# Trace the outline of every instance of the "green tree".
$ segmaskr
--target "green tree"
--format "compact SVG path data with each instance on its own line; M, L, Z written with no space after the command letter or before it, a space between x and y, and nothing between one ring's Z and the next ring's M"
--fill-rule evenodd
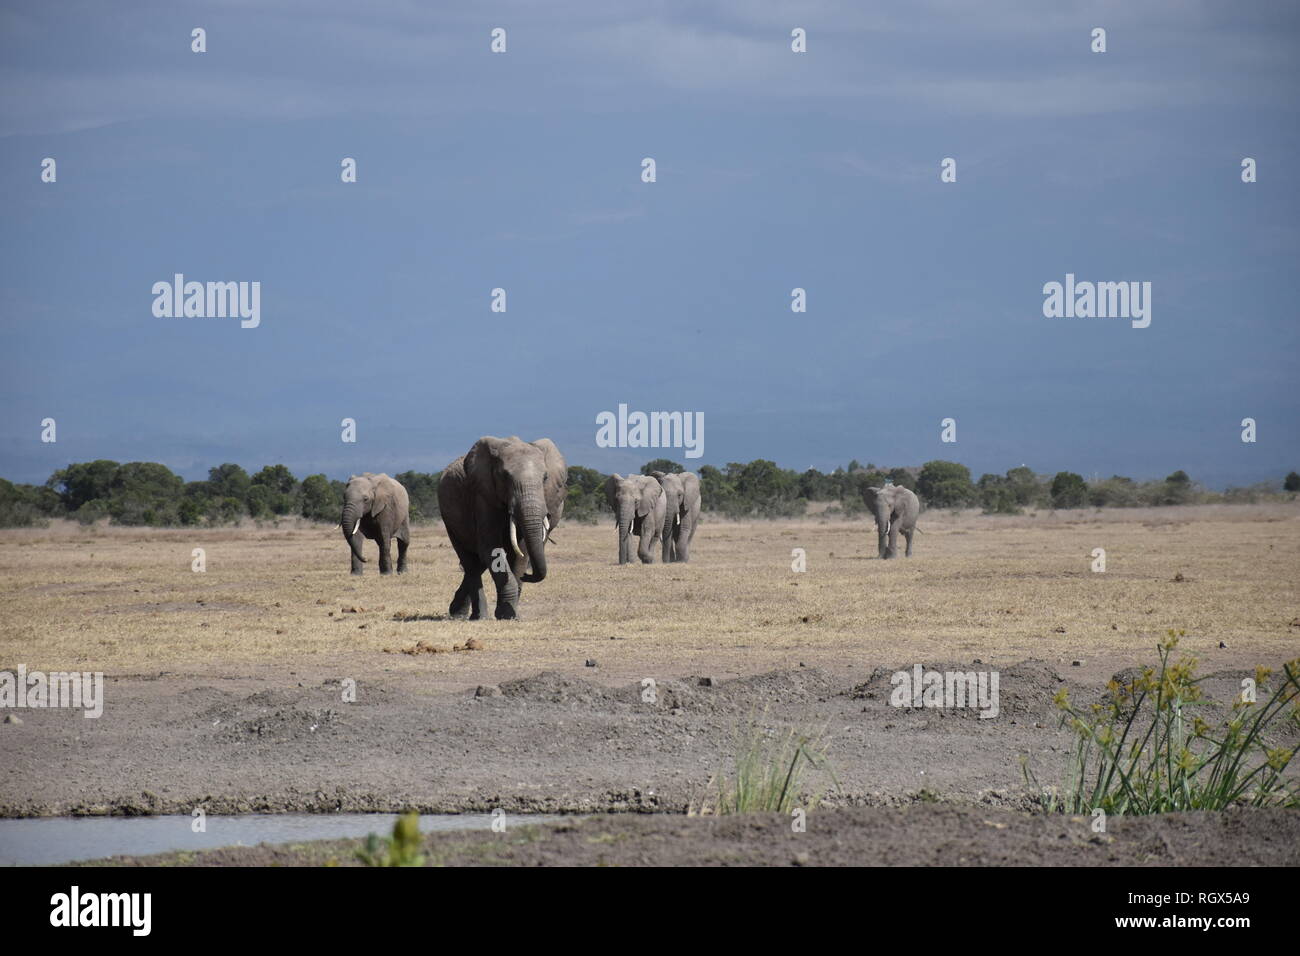
M1056 508L1072 508L1081 507L1087 504L1088 494L1088 488L1082 477L1078 474L1067 472L1059 472L1052 481L1050 494L1052 506Z
M641 475L649 475L655 471L660 471L666 473L681 473L687 470L683 466L669 459L663 458L658 458L644 464L641 468Z
M115 473L110 488L108 511L116 523L127 525L169 525L179 523L178 509L184 486L184 480L162 464L151 462L131 462L120 466Z
M72 464L52 474L46 484L58 493L67 513L74 513L84 504L93 500L107 501L110 496L113 479L120 466L118 462L110 460L97 460L92 462Z
M981 505L985 514L1021 514L1021 509L1016 498L1010 479L1007 477L995 474L983 474L976 487Z
M918 479L908 470L900 467L889 470L887 477L893 484L905 487L915 492L918 491ZM969 472L967 470L966 479L969 484Z
M1295 492L1300 491L1300 474L1292 470L1285 478L1283 486L1285 491L1290 492Z
M51 489L27 485L16 485L4 479L0 479L0 527L12 528L19 527L44 526L48 523L48 512L43 510L41 498L37 492L45 492L48 496L45 503L60 507L57 497Z
M976 496L968 468L956 462L935 460L924 464L917 480L917 491L930 507L947 508L957 508L968 504L975 500Z
M298 498L300 491L297 480L286 466L279 464L265 466L250 479L250 496L258 488L265 489L266 494L258 496L264 502L263 517L269 512L278 515L287 515L297 513L300 508ZM252 498L248 501L250 514L254 514Z
M226 463L209 470L209 480L213 498L237 498L241 503L246 500L251 484L251 480L245 470L237 464Z
M310 520L339 522L342 505L341 498L324 474L317 474L306 477L302 483L302 494L301 515Z
M432 474L408 471L396 475L395 479L407 489L410 505L410 515L412 522L427 523L438 520L440 513L437 495L438 484L441 476L440 472Z
M253 484L250 488L245 500L249 516L260 519L272 515L271 504L272 491L268 486Z
M1006 471L1007 484L1019 506L1027 506L1037 504L1045 497L1043 488L1033 470L1023 465Z

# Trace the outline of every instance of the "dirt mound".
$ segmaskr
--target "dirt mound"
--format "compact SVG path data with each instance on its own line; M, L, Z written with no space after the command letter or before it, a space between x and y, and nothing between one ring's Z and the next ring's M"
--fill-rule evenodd
M534 676L507 681L500 684L502 696L509 699L565 704L576 704L591 707L619 702L621 695L583 679L567 677L557 672L547 671Z
M998 679L997 716L989 719L979 717L981 709L975 705L939 707L891 706L891 696L895 689L894 675L900 672L907 673L910 683L915 677L915 667L876 667L866 681L853 687L849 694L853 698L871 702L873 706L888 707L901 717L916 715L974 719L982 723L1022 720L1042 721L1057 712L1052 700L1065 681L1050 665L1038 660L1027 660L1007 667L991 668L984 664L950 662L921 665L922 673L979 675L997 672Z
M214 735L215 739L225 742L254 742L281 743L332 734L342 726L341 713L332 709L308 710L297 708L276 709L270 713L250 718L222 722Z
M782 704L824 702L842 692L842 687L819 668L801 668L795 669L774 671L724 682L720 687L723 695L731 699L742 698L748 703L760 701Z

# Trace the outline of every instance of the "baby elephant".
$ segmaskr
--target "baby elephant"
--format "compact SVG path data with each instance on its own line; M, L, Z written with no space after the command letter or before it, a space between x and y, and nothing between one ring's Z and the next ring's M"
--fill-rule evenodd
M361 575L365 561L362 551L362 536L378 542L379 549L380 574L391 574L390 541L395 537L398 543L397 574L407 570L406 555L410 539L408 493L400 483L385 474L366 474L351 476L345 489L341 528L351 550L351 574Z
M919 499L913 492L901 485L887 485L883 487L869 487L864 490L864 501L875 517L878 535L878 553L880 558L889 559L897 556L897 537L900 530L906 539L906 557L912 556L912 542L920 507Z
M689 562L689 549L698 523L701 507L701 491L698 477L692 472L669 473L654 471L650 473L661 484L665 493L666 510L662 532L663 562Z
M632 559L631 534L639 537L637 553L642 563L652 563L654 559L653 549L660 540L665 521L667 505L664 489L654 477L641 475L623 476L614 473L605 484L606 497L614 513L618 532L620 565L630 563Z

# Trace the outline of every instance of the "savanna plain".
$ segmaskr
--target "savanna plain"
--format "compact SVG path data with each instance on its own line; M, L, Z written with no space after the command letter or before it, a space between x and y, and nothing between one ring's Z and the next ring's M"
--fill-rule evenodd
M788 863L1235 864L1300 862L1300 810L1238 810L1125 818L1098 834L1084 817L1045 813L1038 787L1063 782L1073 744L1053 701L1062 689L1081 706L1103 699L1112 676L1157 663L1156 645L1172 629L1184 631L1174 657L1195 656L1208 706L1230 707L1245 677L1300 656L1300 503L990 515L924 512L912 559L878 560L872 524L835 515L784 521L703 521L688 564L618 565L615 528L564 522L553 532L547 581L524 586L519 620L470 622L446 618L460 571L441 524L414 527L407 574L379 576L372 544L365 575L354 577L339 529L306 524L197 530L126 529L68 523L0 532L0 670L103 671L105 710L97 720L68 709L22 710L20 723L0 723L0 815L389 811L583 814L559 823L426 837L429 861L455 863ZM800 776L808 829L794 833L787 814L712 815L754 733L774 739L792 730L815 740L824 762ZM926 669L999 672L999 714L983 720L974 709L892 707L890 675L920 664ZM247 863L354 862L348 842L234 849L143 862ZM1296 726L1279 723L1277 747L1296 747ZM1094 571L1095 549L1105 549L1105 571ZM206 570L192 570L199 547Z

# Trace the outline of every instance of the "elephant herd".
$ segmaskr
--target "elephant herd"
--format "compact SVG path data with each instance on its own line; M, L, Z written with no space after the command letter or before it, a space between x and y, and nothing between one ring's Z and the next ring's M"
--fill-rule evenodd
M631 535L638 536L637 556L644 563L653 563L656 543L661 544L663 563L688 561L691 541L697 528L701 503L699 478L692 472L672 473L654 471L647 475L611 475L605 485L606 498L615 516L619 545L619 564L631 563L632 558Z
M482 619L486 607L482 576L490 573L496 589L495 618L516 619L522 583L542 582L547 574L545 543L562 516L567 489L567 465L557 446L547 437L528 443L516 437L485 436L443 470L437 491L441 516L464 574L448 608L451 618ZM653 563L657 547L664 563L688 561L701 510L700 482L696 474L655 472L648 475L611 475L604 488L618 529L619 565L632 562L632 535L638 537L637 555L642 563ZM406 488L386 474L353 475L345 487L341 529L350 549L352 574L362 574L364 537L378 543L380 573L392 573L390 542L397 540L397 573L404 573L410 538L409 501ZM877 522L879 557L894 558L899 531L905 536L909 558L920 504L915 494L900 485L866 489L864 497Z

